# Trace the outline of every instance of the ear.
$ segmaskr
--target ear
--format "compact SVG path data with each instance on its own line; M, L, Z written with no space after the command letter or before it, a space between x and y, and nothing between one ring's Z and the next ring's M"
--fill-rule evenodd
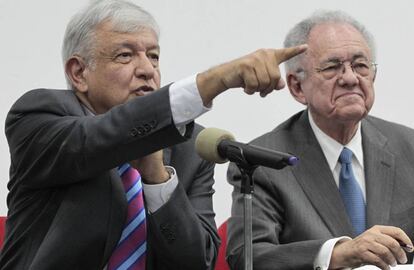
M88 71L87 66L84 60L79 56L75 55L66 61L65 66L65 71L72 84L76 89L77 90L84 93L88 91L88 87L85 76Z
M286 77L287 84L291 94L296 100L304 105L307 105L306 97L305 96L302 89L300 77L299 79L297 74L288 73Z

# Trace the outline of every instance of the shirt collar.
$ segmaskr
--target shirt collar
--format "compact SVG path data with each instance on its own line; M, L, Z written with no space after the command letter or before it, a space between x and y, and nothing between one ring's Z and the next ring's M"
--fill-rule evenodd
M90 115L95 116L95 114L90 110L89 110L87 106L85 106L82 102L81 105L84 109L87 115Z
M340 154L344 146L345 147L349 148L353 153L356 160L361 166L363 169L363 155L362 146L361 125L362 124L358 123L357 131L351 140L347 145L342 145L322 131L316 124L311 114L308 109L309 121L312 129L321 147L330 168L332 172L333 171L338 161Z

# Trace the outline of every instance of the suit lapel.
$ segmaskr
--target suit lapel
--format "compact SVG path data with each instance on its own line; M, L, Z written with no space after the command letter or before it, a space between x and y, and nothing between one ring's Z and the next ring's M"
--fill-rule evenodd
M369 121L364 120L362 123L362 140L364 155L364 165L366 185L367 218L367 226L368 228L376 224L387 224L389 218L394 181L395 167L395 159L394 155L387 151L385 147L387 140L376 128L371 125Z
M297 143L292 146L292 153L299 155L300 162L292 171L311 203L325 223L327 227L331 232L333 236L344 235L353 236L353 230L332 174L325 157L310 126L306 110L299 120L298 125L292 133L295 138L292 141Z

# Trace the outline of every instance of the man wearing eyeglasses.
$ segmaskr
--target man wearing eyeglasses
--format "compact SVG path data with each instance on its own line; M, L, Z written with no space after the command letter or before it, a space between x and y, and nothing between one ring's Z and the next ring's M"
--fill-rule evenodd
M307 52L286 62L288 88L295 100L305 105L307 109L296 114L270 132L254 140L251 144L292 153L300 158L299 165L278 171L270 168L258 167L254 173L255 190L253 197L253 269L341 269L352 268L367 264L375 265L382 269L412 261L412 239L414 235L414 133L412 129L376 118L368 114L374 102L374 85L377 69L373 39L364 26L343 12L335 11L317 12L296 25L288 34L285 40L285 47L308 43ZM242 269L244 261L243 246L243 200L240 192L239 171L232 163L229 168L229 182L234 185L232 213L228 226L228 261L233 269Z

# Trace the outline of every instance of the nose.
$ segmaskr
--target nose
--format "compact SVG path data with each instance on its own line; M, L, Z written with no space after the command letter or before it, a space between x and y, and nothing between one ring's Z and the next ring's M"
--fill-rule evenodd
M340 77L338 81L339 85L343 87L348 87L346 88L352 87L358 84L359 82L358 78L351 65L349 64L344 63L343 66L343 72Z
M141 79L145 80L149 80L153 78L156 71L155 70L156 68L148 57L145 52L139 52L139 55L135 69L135 76Z

